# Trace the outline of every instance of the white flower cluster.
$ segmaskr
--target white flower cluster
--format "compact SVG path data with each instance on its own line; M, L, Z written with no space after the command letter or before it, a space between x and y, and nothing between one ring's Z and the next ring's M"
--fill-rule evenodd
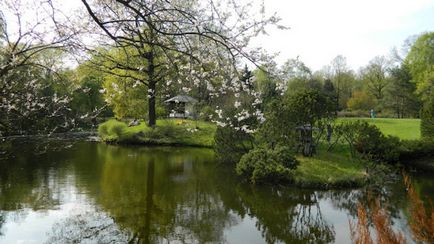
M186 130L191 133L194 133L198 131L198 129L196 128L187 128Z

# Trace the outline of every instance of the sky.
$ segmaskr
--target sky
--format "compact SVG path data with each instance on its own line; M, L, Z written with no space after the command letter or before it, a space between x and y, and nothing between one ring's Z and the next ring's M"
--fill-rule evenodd
M297 57L310 68L315 71L330 63L332 59L338 55L342 55L347 58L348 65L355 70L368 64L371 59L379 55L389 55L393 47L399 48L408 37L429 31L434 31L434 0L263 0L267 14L276 13L283 20L279 23L291 28L287 30L279 30L275 28L267 29L269 35L260 37L254 40L252 47L259 46L264 48L271 53L279 53L276 59L277 64L283 64L286 60ZM83 7L79 0L59 0L55 2L63 9L67 9L69 13L78 8Z
M313 70L319 70L325 65L329 64L332 59L338 55L346 56L348 65L355 70L367 64L373 58L378 55L389 55L393 47L401 47L405 40L410 36L429 31L434 31L434 0L297 0L264 0L266 9L269 14L276 12L282 19L281 23L290 28L289 30L281 30L273 29L268 31L270 35L261 37L255 40L255 44L264 47L267 51L280 53L276 60L278 64L282 64L288 59L297 57Z

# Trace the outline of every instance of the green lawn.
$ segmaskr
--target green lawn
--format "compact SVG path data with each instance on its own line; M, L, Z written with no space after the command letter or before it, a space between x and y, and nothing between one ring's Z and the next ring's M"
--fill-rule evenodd
M128 127L126 123L113 119L105 122L99 125L98 132L103 141L124 144L166 145L180 145L189 146L212 147L214 143L214 135L216 128L214 124L206 122L181 119L170 119L158 120L155 128L151 128L143 121L137 126Z
M377 118L373 119L369 118L339 118L338 121L343 121L360 120L365 121L376 126L386 135L390 135L399 137L400 139L409 140L417 140L421 138L420 129L420 119L404 119L382 118Z

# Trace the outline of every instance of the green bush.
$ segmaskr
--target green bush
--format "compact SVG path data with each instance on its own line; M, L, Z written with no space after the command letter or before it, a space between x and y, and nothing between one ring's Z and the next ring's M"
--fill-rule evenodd
M237 174L247 179L253 183L270 183L287 182L293 180L293 170L298 166L298 161L292 156L290 148L286 147L278 147L274 149L258 148L252 150L243 156L238 164L237 163L236 170Z
M433 140L434 142L434 98L431 98L430 100L425 103L421 112L421 134L423 138L429 140Z
M114 122L116 123L111 123L108 129L109 136L110 135L115 136L119 138L121 137L123 132L127 126L125 123L121 122Z
M371 125L365 121L356 121L347 125L346 130L350 130L354 137L353 145L355 149L365 157L365 158L376 161L389 162L395 162L399 160L400 148L400 142L399 138L392 136L385 136L375 125Z
M433 157L434 155L434 141L424 140L406 140L402 142L400 154L400 161L405 162L420 158L429 157Z
M358 118L363 117L370 117L370 115L369 111L357 110L351 111L345 110L347 111L339 111L338 113L338 117L349 117L347 118L356 117Z
M125 123L118 121L114 120L110 120L98 126L98 135L105 141L113 141L118 139L121 138L127 126Z
M183 136L181 135L180 134L181 130L176 128L175 124L170 122L166 122L162 125L159 125L142 132L139 134L142 139L146 139L150 142L155 141L167 140L174 139L172 138Z
M98 127L98 134L102 139L103 137L103 139L108 137L108 128L107 123L102 123L104 124L100 124Z

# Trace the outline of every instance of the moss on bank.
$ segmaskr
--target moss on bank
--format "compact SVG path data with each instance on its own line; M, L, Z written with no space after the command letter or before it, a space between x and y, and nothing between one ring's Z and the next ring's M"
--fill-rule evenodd
M98 133L102 140L107 143L126 144L155 145L180 146L213 147L214 143L214 137L216 126L208 122L179 119L172 119L158 120L157 125L153 128L149 127L143 120L139 125L128 127L126 123L112 119L100 124L98 128Z

